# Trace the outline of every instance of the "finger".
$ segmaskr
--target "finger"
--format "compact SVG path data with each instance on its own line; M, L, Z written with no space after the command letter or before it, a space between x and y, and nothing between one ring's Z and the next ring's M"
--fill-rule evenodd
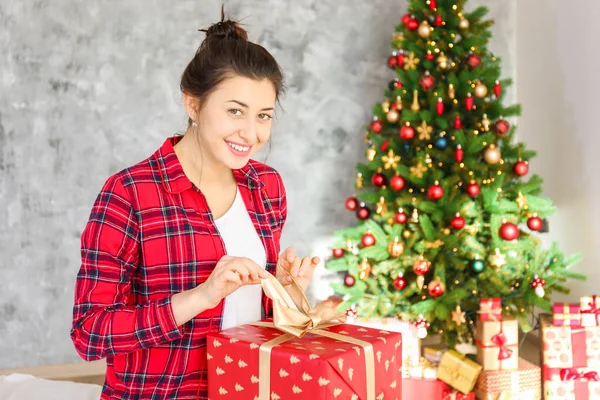
M294 247L288 247L284 252L284 259L290 263L294 262L294 261L296 257L296 251Z
M309 257L304 257L301 262L301 264L298 272L298 276L301 277L305 275L310 268L311 264L311 258Z
M297 276L300 268L301 262L302 261L299 257L295 257L295 258L290 269L290 272L293 277Z
M249 258L244 258L242 261L243 263L248 269L253 280L259 282L260 278L267 278L267 274L265 270L255 262Z
M320 258L317 256L313 256L311 260L312 264L316 267L320 262Z
M232 270L225 270L221 276L223 280L223 282L230 282L235 284L239 287L243 285L243 283L241 279L241 276L236 273Z
M251 276L251 272L244 262L235 262L237 263L232 263L231 270L235 271L236 272L241 276L242 280L242 282L246 283L251 279L250 274Z

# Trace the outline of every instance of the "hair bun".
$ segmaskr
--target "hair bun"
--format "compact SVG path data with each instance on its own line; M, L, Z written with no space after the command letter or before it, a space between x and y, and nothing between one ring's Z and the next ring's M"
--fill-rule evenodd
M237 22L230 20L225 20L224 11L224 5L222 5L221 14L221 21L211 26L207 29L199 29L199 31L206 32L206 37L218 37L228 39L228 38L237 39L248 40L248 36L246 31L239 26Z

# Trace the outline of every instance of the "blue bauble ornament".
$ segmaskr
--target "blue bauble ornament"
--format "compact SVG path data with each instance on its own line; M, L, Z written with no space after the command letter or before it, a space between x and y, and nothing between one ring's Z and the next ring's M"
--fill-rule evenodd
M435 147L442 150L446 148L448 145L448 141L446 137L439 137L435 142Z

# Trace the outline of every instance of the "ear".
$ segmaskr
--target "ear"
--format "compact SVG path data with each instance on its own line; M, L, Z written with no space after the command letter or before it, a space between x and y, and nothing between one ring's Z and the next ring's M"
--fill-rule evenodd
M198 98L187 93L183 93L183 96L184 106L186 110L188 117L193 120L197 120L199 103Z

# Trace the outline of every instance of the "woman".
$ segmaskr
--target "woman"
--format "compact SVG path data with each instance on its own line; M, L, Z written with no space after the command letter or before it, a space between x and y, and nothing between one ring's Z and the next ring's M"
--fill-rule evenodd
M171 137L149 158L110 177L101 189L81 237L82 264L76 281L73 323L71 335L76 350L85 361L107 358L107 371L101 399L207 399L206 333L258 320L271 314L270 300L261 292L260 279L267 276L265 270L276 275L282 284L289 285L291 273L305 290L319 258L297 257L292 247L279 256L279 240L287 215L285 190L280 175L272 168L250 159L269 139L275 103L282 92L283 78L278 64L263 47L247 41L247 33L231 20L225 21L222 9L222 20L207 30L205 39L182 75L181 86L189 126L184 135Z

